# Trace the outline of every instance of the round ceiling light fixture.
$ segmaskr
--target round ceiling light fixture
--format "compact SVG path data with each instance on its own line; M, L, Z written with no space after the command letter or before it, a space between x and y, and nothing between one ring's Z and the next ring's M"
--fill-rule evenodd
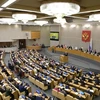
M50 3L42 4L40 7L40 11L43 13L50 15L52 15L58 18L60 17L61 18L62 17L71 15L76 14L80 11L80 6L78 4L65 2L52 2L54 3Z
M92 14L91 16L90 14L88 21L100 21L100 14Z
M19 13L15 13L17 14L13 14L12 16L15 20L19 21L17 20L20 20L24 23L26 23L31 20L33 20L37 18L36 15L31 14Z
M62 27L65 27L65 23L67 23L65 19L66 18L57 18L53 19L54 22L59 23L60 23Z
M10 25L13 23L17 22L15 19L11 18L1 18L0 21L2 23L6 23Z
M34 21L36 24L41 26L48 23L48 21L40 20L42 21Z

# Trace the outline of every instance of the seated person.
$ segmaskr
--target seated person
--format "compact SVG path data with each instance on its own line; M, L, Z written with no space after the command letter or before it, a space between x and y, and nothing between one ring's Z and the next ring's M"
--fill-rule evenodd
M43 93L42 96L42 98L45 98L43 99L48 98L46 94Z
M99 53L98 51L97 56L100 56L100 52Z
M78 50L78 47L75 47L75 50Z
M9 60L8 63L8 67L11 67L11 64Z
M80 78L84 81L85 81L85 77L83 76Z
M10 96L12 94L12 90L11 89L7 87L6 90L5 96L6 94L6 96Z
M0 87L0 92L2 93L6 92L6 87L2 85L1 87L0 85L1 89Z
M26 100L26 96L24 95L20 95L19 98L19 100Z
M4 71L6 75L9 76L9 74L6 69L6 68L5 66L2 70L3 73Z
M75 66L71 66L71 69L74 70L77 68Z
M82 47L80 48L78 49L83 52L83 47Z
M85 92L89 93L91 97L93 95L93 91L91 91L91 88L88 88Z
M71 89L75 92L77 92L77 89L74 87Z
M14 81L13 84L18 90L19 87L19 83L16 83L16 81Z
M97 76L95 79L96 86L97 85L99 85L100 84L100 80Z
M79 91L79 94L84 95L85 93L83 91Z
M21 92L25 91L25 86L24 88L23 83L19 84L19 91Z
M8 80L11 82L15 80L10 76L9 75Z
M58 86L63 87L63 84L61 83L58 84L60 85Z
M60 45L55 46L58 47L60 48Z
M74 81L75 84L78 84L78 80L76 78Z
M51 77L49 76L46 78L49 80L51 80Z
M41 91L37 89L36 92L36 93L41 94Z
M97 54L97 51L95 50L92 52L95 54Z
M37 97L31 94L33 93L29 93L28 97L32 100L35 100L36 98Z
M67 94L67 92L63 89L62 88L60 92L64 94L65 97Z
M66 89L70 89L69 85L66 85L65 87Z
M85 86L84 80L79 81L81 82L81 86Z
M61 45L61 48L63 48L63 45Z
M20 68L18 75L21 79L23 77L23 73L21 69Z
M64 56L68 56L68 53L66 52L65 51Z
M91 76L92 75L94 75L94 72L89 71L89 72L86 73Z
M84 51L87 53L90 51L88 49Z

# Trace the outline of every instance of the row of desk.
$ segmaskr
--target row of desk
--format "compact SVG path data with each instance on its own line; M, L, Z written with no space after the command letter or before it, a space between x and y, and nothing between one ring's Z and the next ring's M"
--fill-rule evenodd
M65 52L75 55L79 56L90 59L95 61L100 62L100 57L95 55L83 52L79 50L73 50L61 48L56 47L52 46L54 47L50 47L47 49L51 51L52 50L60 52L64 52L65 54Z
M0 50L4 51L8 53L9 52L18 50L18 48L16 47L6 47L4 48L0 48Z
M26 48L30 50L34 49L35 50L41 50L41 46L27 46Z

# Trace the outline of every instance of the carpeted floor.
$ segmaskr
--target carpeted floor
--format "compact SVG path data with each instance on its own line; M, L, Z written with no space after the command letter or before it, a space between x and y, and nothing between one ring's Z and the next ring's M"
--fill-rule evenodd
M94 64L94 62L90 60L84 59L83 58L81 59L78 57L72 56L74 55L69 55L69 62L68 63L72 65L74 65L81 68L85 71L89 71L89 70L93 71L97 73L100 73L100 62L99 64L95 62ZM59 56L63 53L54 53L50 52L46 49L44 49L41 51L39 52L41 53L48 56L49 57L55 60L59 61ZM24 81L28 83L30 86L31 84L32 90L33 94L34 93L36 89L40 89L41 91L41 92L45 92L47 95L52 97L52 93L51 92L52 90L51 89L46 91L44 91L39 88L31 83L32 82L28 82L30 81L26 78L27 79L22 79L22 81ZM4 60L7 66L8 60L10 60L10 55L8 54L6 54ZM100 100L100 97L97 97L93 100ZM57 98L54 98L54 100L57 100Z

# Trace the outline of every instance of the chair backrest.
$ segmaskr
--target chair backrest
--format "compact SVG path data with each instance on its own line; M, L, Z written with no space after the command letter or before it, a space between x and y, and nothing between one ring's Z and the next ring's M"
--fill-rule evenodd
M72 99L74 100L78 100L80 99L74 98Z
M73 97L69 95L66 96L67 100L73 100Z

